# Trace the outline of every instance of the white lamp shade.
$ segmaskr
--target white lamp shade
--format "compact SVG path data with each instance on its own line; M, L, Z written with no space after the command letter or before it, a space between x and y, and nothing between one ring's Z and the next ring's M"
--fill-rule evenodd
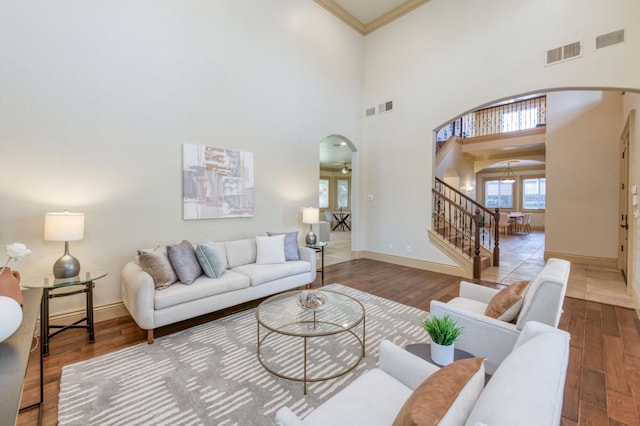
M11 298L10 297L0 296L0 342L4 341L14 333L19 327L22 321L23 316L22 309L18 302Z
M303 215L302 222L306 224L314 224L319 223L319 209L317 208L310 207L307 207L303 208Z
M45 218L45 222L44 239L50 241L74 241L83 239L84 233L84 213L79 213L63 212L61 213L46 213Z

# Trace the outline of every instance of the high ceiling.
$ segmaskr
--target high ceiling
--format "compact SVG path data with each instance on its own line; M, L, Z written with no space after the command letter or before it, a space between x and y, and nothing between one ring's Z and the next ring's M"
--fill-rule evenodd
M363 35L368 34L375 30L426 3L429 0L314 0Z

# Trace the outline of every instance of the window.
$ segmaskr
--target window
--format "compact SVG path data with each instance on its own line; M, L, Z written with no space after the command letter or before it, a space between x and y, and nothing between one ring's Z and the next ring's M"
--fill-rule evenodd
M530 178L523 180L523 197L522 201L524 210L545 210L546 178Z
M327 179L320 179L319 184L319 208L328 208L329 206L329 180Z
M500 122L501 132L508 132L535 128L538 123L538 107L531 107L529 108L520 109L513 111L501 112L501 124Z
M499 180L491 180L485 182L485 206L488 208L513 208L513 183L506 183Z
M349 180L343 180L339 179L337 182L337 208L349 208Z

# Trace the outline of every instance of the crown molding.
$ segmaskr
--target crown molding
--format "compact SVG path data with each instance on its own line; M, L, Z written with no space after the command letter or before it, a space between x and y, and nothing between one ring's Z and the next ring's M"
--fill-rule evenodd
M344 22L363 35L366 35L365 30L365 25L358 20L333 0L314 0L319 4Z
M367 35L387 24L388 24L410 12L422 5L426 4L429 0L409 0L376 19L365 25L365 31L364 35Z
M333 0L316 0L314 1L333 14L361 34L365 36L387 24L410 12L420 6L428 2L430 0L408 0L400 5L367 24L361 22L352 15L345 9Z

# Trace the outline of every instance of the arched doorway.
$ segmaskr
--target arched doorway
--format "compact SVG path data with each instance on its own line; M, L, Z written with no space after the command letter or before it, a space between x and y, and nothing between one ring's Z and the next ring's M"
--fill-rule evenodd
M325 251L325 265L335 264L350 260L354 257L354 243L358 228L357 213L357 160L357 149L351 140L342 135L333 134L326 137L319 143L319 174L320 178L319 187L319 197L320 219L328 223L329 233L329 244Z

